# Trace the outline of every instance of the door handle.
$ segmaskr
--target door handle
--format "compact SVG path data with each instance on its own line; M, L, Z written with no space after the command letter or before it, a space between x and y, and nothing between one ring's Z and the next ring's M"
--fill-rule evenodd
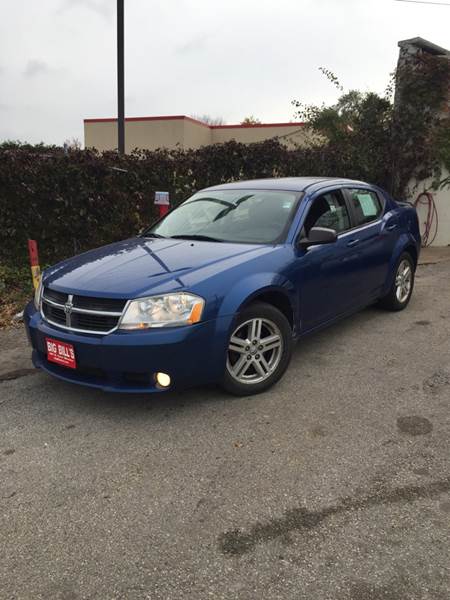
M354 239L352 240L347 243L347 247L352 247L356 246L359 242L359 239Z
M396 223L386 226L386 228L389 232L390 231L394 230L397 226L397 224Z

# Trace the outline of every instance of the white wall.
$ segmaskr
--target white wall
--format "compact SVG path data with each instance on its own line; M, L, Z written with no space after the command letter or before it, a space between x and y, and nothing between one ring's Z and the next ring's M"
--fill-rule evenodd
M438 190L431 190L432 180L427 180L411 186L412 191L408 200L414 203L421 191L427 191L432 193L437 210L438 222L437 234L432 244L434 246L446 246L450 245L450 187ZM421 231L422 234L427 216L427 211L426 206L419 205L417 209ZM450 176L448 172L443 170L442 178ZM432 235L434 230L433 224Z

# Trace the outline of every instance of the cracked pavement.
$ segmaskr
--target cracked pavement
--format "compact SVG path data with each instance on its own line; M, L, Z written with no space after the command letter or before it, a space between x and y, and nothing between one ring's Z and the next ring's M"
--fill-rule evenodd
M299 343L286 376L273 390L253 398L232 398L213 388L191 390L180 394L140 396L109 395L57 381L42 373L30 374L25 337L19 329L0 332L0 348L4 365L7 348L14 347L14 355L0 379L0 599L23 599L161 599L418 600L447 600L450 596L450 261L418 267L415 293L409 307L401 313L388 313L373 307Z

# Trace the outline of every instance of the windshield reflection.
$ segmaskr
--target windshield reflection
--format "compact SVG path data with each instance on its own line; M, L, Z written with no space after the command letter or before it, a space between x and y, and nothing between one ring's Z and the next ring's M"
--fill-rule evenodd
M277 242L281 240L292 218L297 202L298 194L294 192L265 190L232 190L198 193L170 213L144 234L175 238L194 239L208 241L264 244Z

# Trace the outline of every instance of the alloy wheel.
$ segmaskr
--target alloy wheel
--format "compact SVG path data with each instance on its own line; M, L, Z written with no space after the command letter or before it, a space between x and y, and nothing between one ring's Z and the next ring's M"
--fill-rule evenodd
M227 355L227 369L232 378L240 383L249 384L254 384L262 382L272 375L279 365L283 350L283 341L281 331L273 321L265 318L252 318L238 325L230 339Z
M400 262L397 272L396 277L395 283L396 287L396 297L399 303L403 304L407 300L409 296L411 291L412 281L412 269L409 261L405 259Z

